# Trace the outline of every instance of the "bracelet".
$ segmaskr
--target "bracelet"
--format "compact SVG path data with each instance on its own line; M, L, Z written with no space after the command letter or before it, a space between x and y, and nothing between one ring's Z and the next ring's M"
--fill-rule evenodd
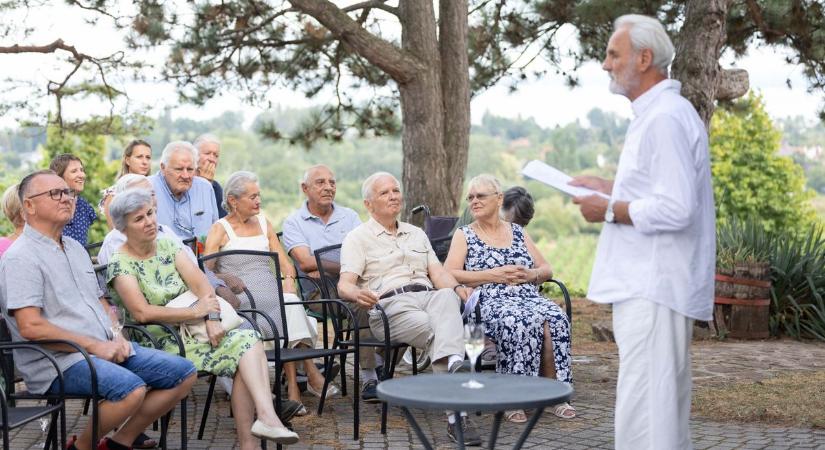
M453 287L454 292L458 293L457 292L457 289L460 288L466 288L467 286L463 284L458 284Z

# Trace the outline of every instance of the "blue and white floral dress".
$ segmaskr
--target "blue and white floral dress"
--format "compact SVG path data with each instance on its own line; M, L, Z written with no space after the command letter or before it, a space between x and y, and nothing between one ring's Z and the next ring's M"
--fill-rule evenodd
M570 323L565 313L557 304L542 296L535 285L529 283L513 286L500 283L488 283L475 288L480 290L480 309L487 336L496 342L498 356L496 371L501 373L538 376L541 363L544 323L548 323L553 343L556 378L567 383L572 383L570 343ZM467 256L465 262L465 270L470 271L488 270L506 265L522 265L533 268L534 263L525 243L524 231L520 225L512 224L512 242L509 248L492 247L482 241L470 226L461 227L467 243Z

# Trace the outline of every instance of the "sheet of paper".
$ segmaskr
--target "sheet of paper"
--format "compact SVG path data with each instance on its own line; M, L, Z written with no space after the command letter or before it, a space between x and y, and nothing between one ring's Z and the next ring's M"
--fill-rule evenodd
M475 306L479 298L480 290L476 289L468 298L464 305L464 309L462 315L463 318L469 318L474 311L475 310Z
M594 194L601 196L605 198L610 198L607 195L587 188L574 186L568 184L572 177L545 163L537 160L533 160L526 165L522 170L523 175L532 179L539 181L559 190L571 196L588 196Z

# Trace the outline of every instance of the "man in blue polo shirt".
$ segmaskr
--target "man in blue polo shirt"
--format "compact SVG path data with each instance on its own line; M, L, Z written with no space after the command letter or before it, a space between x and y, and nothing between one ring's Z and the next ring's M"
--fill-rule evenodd
M316 279L320 277L313 251L327 246L341 244L349 231L362 224L356 212L349 208L335 204L336 184L334 173L326 165L315 165L306 170L300 187L308 199L300 208L288 216L283 225L283 244L286 250L297 263L299 273ZM377 377L375 369L377 365L374 349L370 347L363 347L360 353L360 359L363 401L378 402L376 391ZM337 278L340 269L339 252L329 252L324 264L325 271ZM315 287L310 283L302 280L302 291L307 298L314 298L317 294ZM361 315L362 323L367 323L368 319L361 310L355 310ZM367 337L371 335L368 329L364 329L362 336Z
M157 199L157 213L158 223L168 224L177 235L183 239L194 237L204 239L212 224L218 220L218 211L213 189L209 181L196 176L198 157L197 151L191 143L182 141L168 143L161 154L160 171L149 177L154 187Z

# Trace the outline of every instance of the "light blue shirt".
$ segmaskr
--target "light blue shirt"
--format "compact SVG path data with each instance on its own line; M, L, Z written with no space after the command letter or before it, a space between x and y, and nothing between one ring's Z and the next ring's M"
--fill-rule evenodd
M158 222L170 225L172 231L182 239L194 237L204 240L213 223L219 219L217 206L212 185L206 180L200 177L194 177L192 187L178 199L174 197L163 175L159 172L149 177L149 179L153 185L157 200L157 214Z
M288 216L283 223L283 236L282 243L287 253L291 252L294 248L303 246L309 248L310 252L327 246L341 244L348 233L361 224L358 214L352 209L333 203L333 211L327 223L309 211L305 201L300 208ZM309 283L305 283L301 279L304 294L310 292L315 288ZM299 275L305 275L302 271L298 268Z

